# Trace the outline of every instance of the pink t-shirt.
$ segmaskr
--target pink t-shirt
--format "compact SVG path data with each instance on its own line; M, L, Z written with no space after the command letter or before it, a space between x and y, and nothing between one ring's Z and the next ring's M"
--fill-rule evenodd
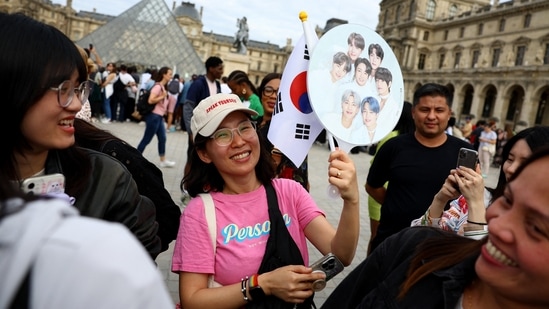
M184 271L196 273L215 274L214 280L223 285L232 284L238 282L244 277L257 273L265 251L270 229L267 200L265 188L263 186L252 192L236 195L230 195L216 192L211 193L216 208L217 246L215 259L204 210L204 206L201 198L195 198L191 200L183 212L180 222L180 226L174 250L172 262L172 272ZM307 244L304 232L305 227L316 217L325 214L318 207L307 191L297 182L287 179L273 179L273 186L276 192L280 209L290 233L301 252L305 265L309 264Z
M166 112L167 107L169 102L167 96L165 99L158 102L152 112L163 117ZM157 96L162 93L166 96L166 91L162 85L158 83L155 83L153 87L151 89L151 96Z

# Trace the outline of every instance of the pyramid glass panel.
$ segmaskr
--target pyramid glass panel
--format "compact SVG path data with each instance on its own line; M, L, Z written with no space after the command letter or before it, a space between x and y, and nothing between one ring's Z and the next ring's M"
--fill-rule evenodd
M174 73L178 73L182 76L189 76L193 74L205 74L204 64L189 41L164 0L142 0L114 19L78 41L77 44L83 47L93 44L105 62L123 63L129 65L135 64L140 70L147 68L167 66L174 69Z

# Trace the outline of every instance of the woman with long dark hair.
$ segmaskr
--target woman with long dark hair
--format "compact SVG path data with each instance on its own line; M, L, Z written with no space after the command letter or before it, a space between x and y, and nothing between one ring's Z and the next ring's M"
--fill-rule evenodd
M439 229L428 227L410 227L387 239L364 261L353 270L338 286L324 303L323 308L523 308L549 308L549 267L547 263L549 252L549 183L545 180L549 170L549 148L543 148L529 157L518 169L504 189L503 195L496 199L486 211L486 218L489 234L481 240L475 240Z
M274 308L267 305L279 304L285 308L310 308L314 281L327 277L324 273L315 272L309 267L307 241L311 242L322 254L333 253L345 265L349 265L354 257L359 234L359 196L354 163L343 150L334 150L328 157L328 181L339 189L342 200L342 208L337 229L332 226L304 188L294 180L275 178L272 159L255 128L255 124L250 117L258 113L245 107L235 94L215 94L201 101L194 110L191 122L195 147L189 160L191 168L182 183L193 198L183 211L172 262L172 271L179 273L179 289L182 308L241 308L247 304L256 308ZM213 281L223 286L214 289ZM208 214L211 209L214 219Z
M143 138L142 139L137 147L137 150L142 153L147 145L151 142L152 138L156 135L158 140L158 152L160 160L159 165L161 167L173 167L176 163L165 158L166 144L166 126L164 122L164 117L169 102L167 88L167 84L172 78L172 70L167 67L163 67L159 70L157 75L153 77L155 82L150 91L149 104L155 104L154 110L145 117L146 126Z
M155 210L151 200L141 197L131 176L121 163L101 153L76 147L74 121L76 114L87 99L90 91L86 64L74 43L57 29L20 14L0 14L0 21L0 69L3 73L0 77L0 85L3 96L3 111L7 116L0 124L0 130L11 136L4 140L0 153L0 172L11 180L22 184L25 179L59 173L65 176L65 193L74 200L74 205L82 215L123 223L141 242L152 257L156 257L160 249L160 242L156 234Z

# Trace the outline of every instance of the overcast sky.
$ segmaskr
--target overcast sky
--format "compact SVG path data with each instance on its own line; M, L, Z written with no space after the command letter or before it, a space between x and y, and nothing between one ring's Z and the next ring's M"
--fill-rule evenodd
M246 16L250 30L249 38L253 40L273 43L284 47L287 38L291 38L293 46L304 32L299 17L299 11L307 11L309 18L308 22L314 30L317 25L323 28L329 18L337 18L346 20L350 23L364 25L374 30L378 22L379 6L380 0L285 0L271 1L249 0L186 0L194 4L198 11L203 7L203 32L207 33L212 32L232 36L237 32L236 19ZM136 4L140 0L73 0L73 8L77 11L91 11L95 8L98 13L117 16ZM165 0L171 10L174 0ZM54 3L66 4L66 0L53 0ZM177 1L175 5L180 5L182 1Z

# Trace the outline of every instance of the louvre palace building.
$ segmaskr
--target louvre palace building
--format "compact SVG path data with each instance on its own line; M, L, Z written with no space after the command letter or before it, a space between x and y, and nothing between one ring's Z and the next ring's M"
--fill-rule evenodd
M500 127L517 129L540 124L549 125L549 110L546 106L549 96L549 0L381 0L377 32L387 41L399 61L404 78L405 98L411 102L415 90L424 83L434 82L446 85L454 92L452 109L459 121L466 115L478 119L495 119ZM283 46L253 40L253 28L246 55L237 54L232 45L234 37L202 32L202 9L189 2L174 3L170 9L163 0L143 0L117 17L96 12L74 11L71 0L64 5L54 4L48 0L5 0L0 3L0 11L9 13L20 12L58 28L83 48L92 42L105 61L135 62L144 66L170 64L175 54L179 62L173 64L182 76L204 73L203 62L210 56L218 56L224 60L226 74L236 69L247 71L252 82L259 84L262 77L271 72L282 72L292 49L291 39ZM155 36L167 29L174 38L164 53L142 56L141 46L155 46ZM316 27L316 32L320 35L334 26L348 21L333 18L327 21L324 28ZM149 31L138 33L145 22ZM135 40L140 37L144 45ZM361 1L357 1L357 7L362 6Z
M549 109L546 105L549 99L549 0L516 0L512 1L482 0L382 0L377 31L389 44L398 58L404 78L406 98L412 99L414 90L424 83L434 82L446 85L454 92L452 109L458 119L470 114L477 119L492 119L497 121L498 127L509 127L515 129L541 124L549 125Z

